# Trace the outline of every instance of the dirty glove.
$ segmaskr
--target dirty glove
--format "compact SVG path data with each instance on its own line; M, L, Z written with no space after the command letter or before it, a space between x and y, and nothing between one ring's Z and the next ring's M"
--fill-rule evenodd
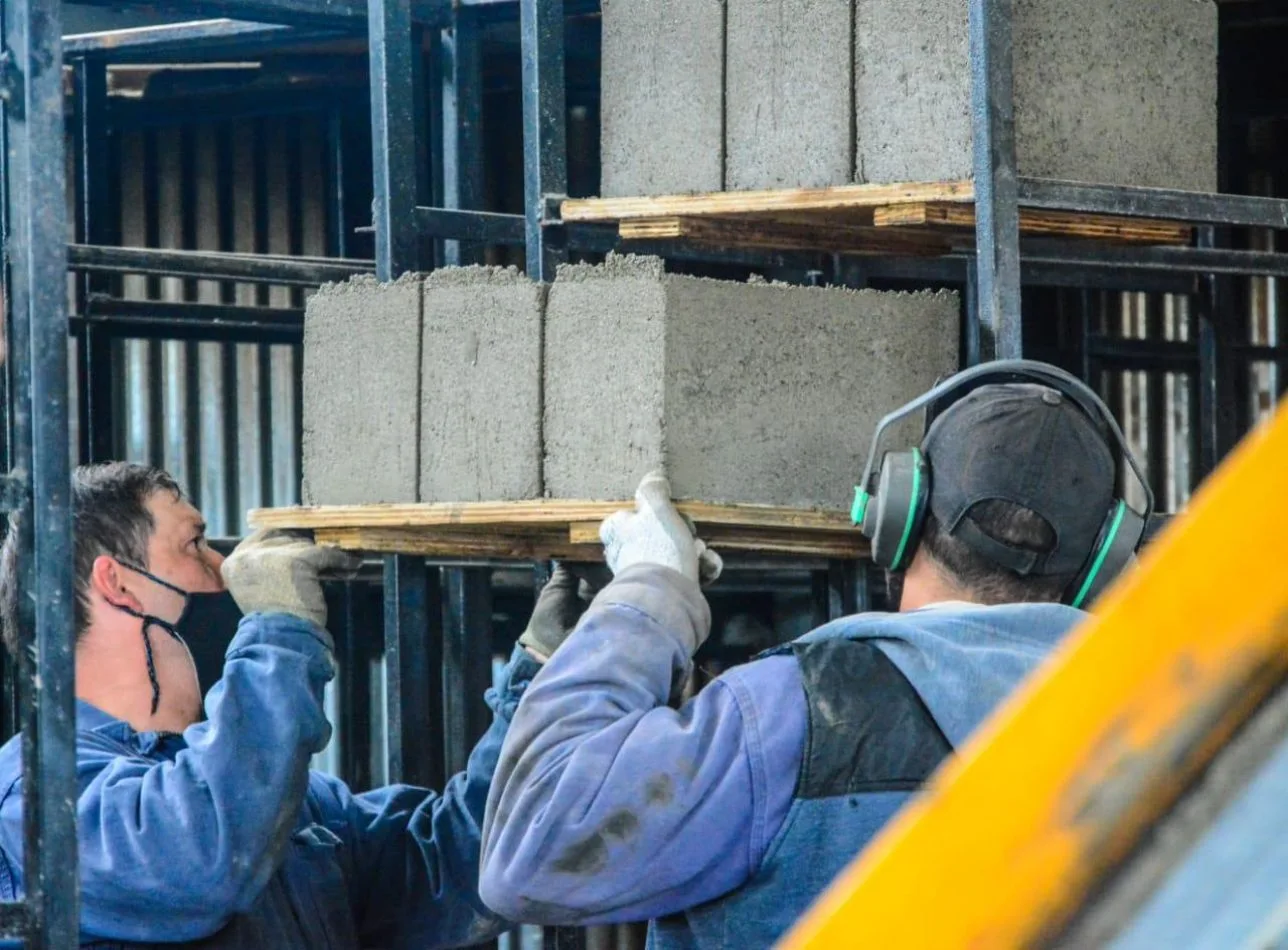
M558 563L540 594L527 627L518 642L541 662L546 662L570 635L597 592L596 585L562 563Z
M722 558L695 537L693 528L672 504L668 480L657 471L644 476L636 493L636 511L618 511L603 522L600 533L608 565L615 575L636 564L646 563L668 567L703 585L712 584L719 576L723 567Z
M298 534L269 529L259 531L243 541L223 563L222 573L226 586L244 613L284 613L301 618L319 628L325 629L327 613L319 576L323 572L353 573L361 563L358 557L334 547L323 547Z

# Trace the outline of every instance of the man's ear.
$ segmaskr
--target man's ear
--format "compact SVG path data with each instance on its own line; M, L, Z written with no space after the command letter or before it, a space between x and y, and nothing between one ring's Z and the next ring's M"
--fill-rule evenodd
M90 587L112 605L137 612L142 612L143 606L126 584L125 572L117 561L107 555L100 555L93 562L90 577Z

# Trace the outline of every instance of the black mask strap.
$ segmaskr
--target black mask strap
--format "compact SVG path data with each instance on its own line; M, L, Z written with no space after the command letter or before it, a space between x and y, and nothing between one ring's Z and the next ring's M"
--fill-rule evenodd
M140 612L124 606L116 605L122 611L143 621L141 632L144 643L148 675L152 690L151 714L155 715L159 707L160 689L148 627L153 626L160 627L181 643L184 642L175 625L161 618ZM125 561L119 561L123 566L184 597L186 609L191 593L158 577L145 569Z

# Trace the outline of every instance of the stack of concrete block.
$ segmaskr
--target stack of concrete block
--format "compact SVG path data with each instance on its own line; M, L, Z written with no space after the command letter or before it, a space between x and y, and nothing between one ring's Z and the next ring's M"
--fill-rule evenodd
M902 294L714 281L667 274L657 259L611 257L604 265L563 267L549 291L512 271L468 267L383 286L367 279L327 288L309 303L305 340L305 500L318 504L554 498L615 500L629 498L642 474L659 467L670 475L677 497L719 502L844 509L878 418L956 368L959 308L956 294Z
M604 0L602 194L620 196L758 188L811 187L858 182L928 181L970 178L972 170L968 17L966 0L724 0L723 26L716 11L723 0ZM1017 152L1021 175L1210 191L1216 188L1217 8L1211 0L1015 0L1013 25Z
M309 303L305 322L303 499L312 504L503 501L541 497L541 341L544 289L512 269L472 267L437 271L426 278L407 276L390 285L363 278L324 288Z
M847 508L877 420L958 368L959 298L953 293L890 293L719 281L666 274L658 259L612 258L603 266L565 266L551 289L546 318L545 402L546 490L552 497L628 499L641 476L657 467L667 472L677 497L708 501L842 509Z

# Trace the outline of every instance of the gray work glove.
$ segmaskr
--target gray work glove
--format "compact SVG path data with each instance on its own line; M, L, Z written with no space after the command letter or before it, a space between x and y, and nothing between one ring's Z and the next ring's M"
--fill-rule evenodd
M528 624L518 642L541 662L547 661L570 635L597 592L597 585L562 563L558 563L540 594Z
M284 613L304 619L318 628L325 629L327 612L319 576L323 572L344 574L356 572L361 563L360 558L334 547L323 547L298 534L272 529L259 531L242 541L221 566L224 582L243 613Z
M615 575L636 564L654 564L670 568L704 586L713 583L720 575L724 566L720 556L695 537L693 527L672 504L669 481L658 471L644 476L636 492L636 511L618 511L603 522L600 533L608 566Z

